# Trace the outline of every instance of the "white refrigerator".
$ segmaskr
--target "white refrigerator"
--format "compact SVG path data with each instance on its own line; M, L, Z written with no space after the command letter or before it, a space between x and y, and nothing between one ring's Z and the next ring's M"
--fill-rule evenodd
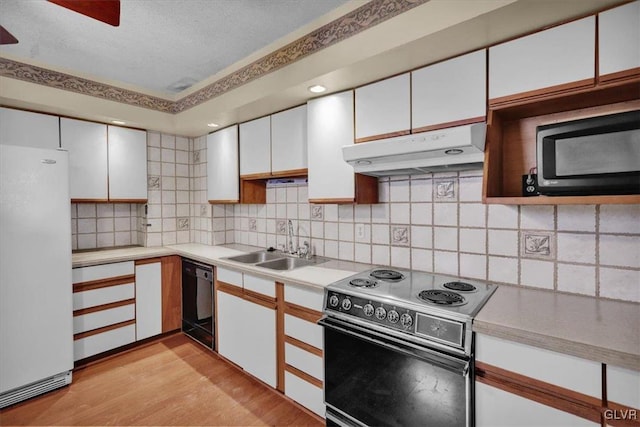
M71 230L68 172L68 155L66 151L4 145L0 145L0 408L7 406L70 383L73 366L73 340Z

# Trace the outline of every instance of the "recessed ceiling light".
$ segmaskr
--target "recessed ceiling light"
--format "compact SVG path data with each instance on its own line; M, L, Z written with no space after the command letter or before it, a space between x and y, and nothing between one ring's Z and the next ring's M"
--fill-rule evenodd
M215 128L219 126L218 124L214 123L208 123L207 126L213 128Z
M111 121L113 124L120 125L124 125L127 124L123 121L119 120L113 120Z
M325 91L326 91L326 87L325 87L321 85L313 85L308 88L309 91L313 93L321 93Z

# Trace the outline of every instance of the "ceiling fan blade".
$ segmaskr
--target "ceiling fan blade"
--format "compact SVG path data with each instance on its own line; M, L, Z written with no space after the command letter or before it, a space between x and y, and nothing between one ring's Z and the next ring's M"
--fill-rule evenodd
M18 44L18 40L9 32L2 26L0 24L0 45L14 44Z
M116 27L120 25L120 0L47 0L50 2L79 13L92 18Z

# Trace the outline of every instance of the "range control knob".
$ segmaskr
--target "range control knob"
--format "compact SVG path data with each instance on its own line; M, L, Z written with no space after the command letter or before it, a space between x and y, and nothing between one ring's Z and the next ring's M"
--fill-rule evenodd
M336 295L332 295L329 299L329 305L332 307L337 307L339 304L339 299Z
M364 305L363 310L364 314L368 317L372 316L374 313L374 308L372 304L368 303L369 304Z
M392 310L388 312L387 318L390 323L394 323L394 324L398 322L400 316L396 310Z
M386 309L382 307L377 307L375 311L376 318L377 318L380 320L386 319L385 318L387 314Z
M400 321L403 327L408 328L412 326L413 322L412 316L406 313L405 313L400 317Z
M341 307L342 305L342 309L346 311L350 310L352 303L350 299L349 298L345 298L342 302Z

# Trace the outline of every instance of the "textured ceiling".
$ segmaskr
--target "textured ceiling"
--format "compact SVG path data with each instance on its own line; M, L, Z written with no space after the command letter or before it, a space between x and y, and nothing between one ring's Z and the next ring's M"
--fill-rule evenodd
M347 2L347 0L121 0L121 22L119 27L113 27L42 0L0 0L0 24L18 38L19 44L0 46L0 52L70 70L163 93L177 93L216 73Z

